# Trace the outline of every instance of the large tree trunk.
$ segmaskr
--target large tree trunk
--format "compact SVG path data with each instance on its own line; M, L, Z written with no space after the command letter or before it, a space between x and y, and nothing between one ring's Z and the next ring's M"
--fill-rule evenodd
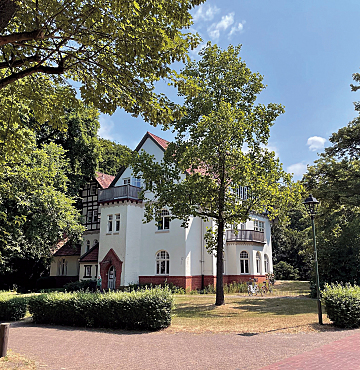
M217 265L216 288L216 301L215 305L218 306L225 304L224 299L223 273L223 240L224 226L224 222L221 218L218 223L217 238L217 251L216 249L217 257Z

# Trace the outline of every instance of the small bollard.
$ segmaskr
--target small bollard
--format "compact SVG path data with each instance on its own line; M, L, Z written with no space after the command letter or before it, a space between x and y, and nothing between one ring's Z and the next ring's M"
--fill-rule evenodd
M0 358L3 357L5 357L7 355L7 351L8 339L9 335L10 323L4 323L0 324Z

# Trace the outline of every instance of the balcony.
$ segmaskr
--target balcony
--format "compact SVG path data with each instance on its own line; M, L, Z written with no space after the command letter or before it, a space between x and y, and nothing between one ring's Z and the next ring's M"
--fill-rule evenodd
M98 202L107 202L116 200L127 199L140 200L139 195L141 191L141 188L131 185L121 185L123 186L113 187L101 190L98 193Z
M229 242L253 242L265 244L265 237L264 232L251 230L227 230L226 233L226 241Z

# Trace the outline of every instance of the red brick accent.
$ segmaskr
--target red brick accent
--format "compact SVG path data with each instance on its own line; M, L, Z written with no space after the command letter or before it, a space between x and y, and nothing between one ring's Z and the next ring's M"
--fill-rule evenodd
M113 249L111 248L108 252L104 258L100 263L100 273L102 280L102 289L107 289L108 285L108 271L112 265L113 266L114 266L116 273L115 285L115 289L119 288L120 286L122 267L123 262L121 261Z
M201 289L202 276L201 275L197 276L139 276L139 283L143 285L150 284L156 285L158 284L171 283L182 288L192 290ZM224 275L224 284L228 284L234 282L247 282L251 279L255 278L258 279L258 283L261 283L266 280L264 275ZM216 286L216 276L206 275L204 277L204 286L212 285Z

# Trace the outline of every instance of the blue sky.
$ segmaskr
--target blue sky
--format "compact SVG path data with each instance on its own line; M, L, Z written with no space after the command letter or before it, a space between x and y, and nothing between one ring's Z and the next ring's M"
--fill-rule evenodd
M331 134L344 126L356 116L352 102L360 100L360 93L351 92L352 74L359 71L360 63L359 31L360 5L358 0L227 0L209 0L192 12L194 20L192 30L200 34L205 44L209 40L225 49L230 44L235 45L242 44L241 56L251 70L262 74L267 88L259 95L258 102L266 104L271 102L280 103L285 106L285 113L277 119L271 130L269 148L276 152L287 171L295 174L294 179L300 179L306 170L306 165L311 164L317 159L317 153L322 151L329 143L328 139ZM101 115L100 120L101 125L100 136L128 146L133 150L144 134L149 131L168 140L173 137L170 131L162 132L160 127L152 127L140 118L134 118L122 110L118 110L111 116ZM176 91L167 91L170 97L176 99ZM197 59L196 52L191 52L190 57Z

